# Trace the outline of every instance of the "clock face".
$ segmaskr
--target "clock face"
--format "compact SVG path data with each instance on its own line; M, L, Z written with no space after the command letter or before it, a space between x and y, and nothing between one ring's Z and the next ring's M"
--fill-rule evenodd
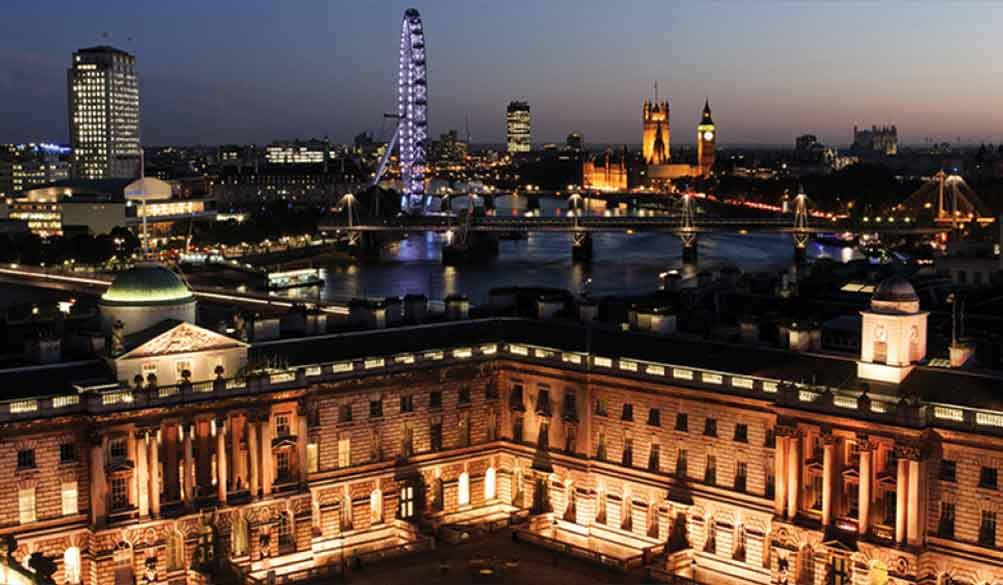
M882 342L886 340L886 333L884 325L877 325L874 330L874 337L876 341Z
M705 141L709 141L713 140L715 134L711 131L706 131L703 133L703 137Z

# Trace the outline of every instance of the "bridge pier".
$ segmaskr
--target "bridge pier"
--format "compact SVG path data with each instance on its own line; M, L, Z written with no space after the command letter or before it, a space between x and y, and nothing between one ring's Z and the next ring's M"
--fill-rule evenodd
M373 234L365 232L350 232L349 236L348 247L349 253L354 259L363 260L374 255L378 257L380 250L380 245Z
M798 244L795 240L794 249L794 257L796 265L804 265L807 260L807 246Z
M691 234L682 237L682 259L684 264L695 264L698 259L698 239L696 234Z
M587 263L591 262L593 255L593 242L590 232L578 231L573 233L572 250L572 258L573 262L578 262Z

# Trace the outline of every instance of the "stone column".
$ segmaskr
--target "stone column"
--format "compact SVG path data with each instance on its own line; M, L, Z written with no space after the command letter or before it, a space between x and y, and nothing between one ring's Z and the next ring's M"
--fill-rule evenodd
M775 435L774 464L774 511L776 516L783 517L785 512L786 496L786 478L788 441L788 437L781 436L778 431Z
M305 486L307 482L308 470L308 466L307 445L309 441L308 420L308 410L306 404L300 403L297 409L297 440L296 444L299 476L301 485Z
M824 434L822 438L823 440L823 471L822 494L822 525L824 528L832 525L833 505L833 493L836 438L831 434Z
M272 434L270 410L262 413L259 421L261 429L261 479L262 485L261 490L262 496L269 496L272 492L273 475L274 475L272 452Z
M157 517L160 513L160 494L161 490L160 485L158 432L158 428L150 428L148 432L147 442L149 475L150 479L149 484L149 496L150 516Z
M194 425L189 421L183 422L183 455L184 459L182 485L182 499L190 508L193 504L194 488L194 465L193 442Z
M897 464L897 472L896 493L897 497L896 506L896 524L895 539L896 543L904 543L906 539L906 513L908 490L908 461L896 446L896 453L898 457Z
M217 476L217 497L220 504L226 504L227 500L227 482L228 478L227 467L226 444L226 417L222 416L217 419L216 426L216 437L217 441L216 448Z
M870 514L871 492L873 477L873 456L874 444L863 438L858 444L859 457L858 512L858 534L863 535L868 534L870 527Z
M135 482L136 504L138 509L139 517L144 518L149 515L149 495L148 491L149 481L149 476L147 460L146 434L145 430L138 430L134 432L135 438L134 444L135 464Z
M916 546L921 546L924 541L925 529L921 521L921 505L923 498L921 492L921 476L922 462L917 458L908 460L908 473L909 477L908 496L907 531L907 540L909 545Z
M105 460L105 438L102 432L94 431L89 435L90 445L90 473L91 477L90 494L91 521L92 525L100 527L105 524L107 508L107 494Z
M247 430L248 442L249 462L250 466L249 473L249 491L251 498L258 497L260 485L260 470L258 438L258 421L253 417L250 416L245 418Z
M800 446L801 440L800 432L795 431L789 438L788 446L787 467L787 501L788 517L793 520L799 511L800 493L800 479L802 463Z

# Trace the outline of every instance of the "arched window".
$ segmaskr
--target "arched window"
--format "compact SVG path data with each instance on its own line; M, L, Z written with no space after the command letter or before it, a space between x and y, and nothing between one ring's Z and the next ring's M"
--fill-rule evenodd
M458 483L458 505L462 506L469 505L470 501L469 476L465 471L459 476Z
M383 499L381 490L375 488L370 495L370 503L371 523L376 524L381 523L383 519Z
M288 513L284 512L278 515L277 522L277 534L280 554L294 545L292 526Z
M248 540L249 536L248 531L248 525L246 520L242 515L238 515L233 525L231 533L231 548L232 556L242 556L247 554Z
M81 577L81 557L80 550L76 547L68 547L64 553L64 573L66 583L72 584L76 584L80 583Z
M170 572L184 569L184 539L180 532L171 529L166 536L165 549L167 570Z
M494 467L489 467L486 471L484 481L484 499L488 501L496 499L496 473Z

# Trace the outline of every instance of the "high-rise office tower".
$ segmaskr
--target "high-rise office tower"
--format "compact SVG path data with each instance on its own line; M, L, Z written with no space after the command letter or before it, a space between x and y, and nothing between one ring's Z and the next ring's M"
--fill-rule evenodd
M507 148L509 153L521 153L530 152L531 148L531 126L530 107L527 102L514 101L509 103L507 110Z
M107 46L98 46L79 50L74 53L72 66L68 70L69 114L70 138L73 151L73 172L75 177L90 179L136 177L140 153L139 130L139 98L134 56L124 51Z

